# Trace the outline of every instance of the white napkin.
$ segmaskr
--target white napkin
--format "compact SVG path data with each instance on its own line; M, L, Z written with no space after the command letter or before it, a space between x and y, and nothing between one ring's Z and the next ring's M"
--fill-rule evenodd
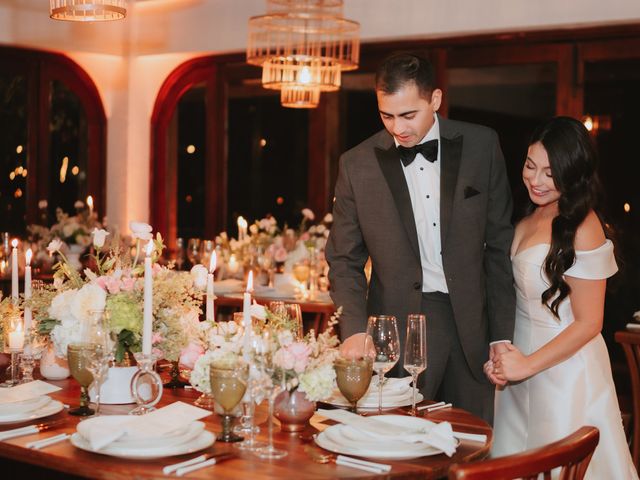
M398 378L387 378L383 384L382 390L383 404L393 404L411 397L412 393L412 389L411 384L412 378L410 377ZM377 405L378 399L378 375L373 375L369 388L366 393L359 402L359 404L364 405L374 403ZM386 398L387 402L383 402Z
M88 440L93 450L99 450L120 438L126 433L134 433L138 436L142 431L149 437L161 436L207 416L212 415L211 411L203 409L181 402L176 402L145 415L132 417L128 420L96 424L94 428L89 429L87 441Z
M443 422L436 424L424 419L425 427L421 429L409 430L403 427L386 422L379 418L383 416L362 417L354 413L343 410L332 410L318 409L318 413L330 419L352 427L375 438L385 441L397 441L407 443L424 443L443 451L448 456L452 456L456 450L457 443L454 437L450 422Z
M222 294L226 293L241 292L244 290L243 281L236 279L227 279L220 281L214 281L214 292Z
M48 394L62 389L61 388L39 380L36 380L31 382L23 384L7 389L0 389L0 404L6 404L28 400Z

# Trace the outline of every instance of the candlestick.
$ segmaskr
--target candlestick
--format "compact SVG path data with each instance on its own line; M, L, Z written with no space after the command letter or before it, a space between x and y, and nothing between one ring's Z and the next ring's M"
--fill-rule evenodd
M213 251L211 257L209 269L209 272L207 276L206 305L206 321L214 321L214 274L216 267L217 259L217 255L215 251Z
M17 303L19 293L18 276L18 250L17 252L18 240L13 238L12 243L12 256L11 260L12 276L12 285L11 294L13 303Z
M144 303L143 326L143 340L142 353L145 355L151 355L152 331L153 288L152 267L152 262L151 255L153 251L153 241L150 240L147 245L146 252L144 274Z
M30 247L25 254L26 263L25 265L24 292L24 296L25 300L31 299L32 294L32 274L31 267L30 263L32 258L32 251ZM24 314L24 328L25 332L28 332L31 326L32 319L32 315L31 308L25 305Z
M246 362L249 360L251 341L252 325L250 309L251 303L251 293L253 289L253 273L251 270L248 277L246 290L243 296L243 315L244 337L244 341L243 356Z
M88 197L87 195L86 203L89 208L89 216L92 217L93 215L93 207L94 207L93 203L93 199L91 195L89 195Z

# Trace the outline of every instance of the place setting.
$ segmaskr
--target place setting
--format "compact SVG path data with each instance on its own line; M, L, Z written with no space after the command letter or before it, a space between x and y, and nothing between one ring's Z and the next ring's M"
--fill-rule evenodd
M63 410L64 405L60 402L51 398L49 394L61 389L44 381L37 380L15 386L9 389L4 389L0 390L0 425L5 425L26 422L42 418L53 415ZM0 432L0 439L2 439L7 432Z

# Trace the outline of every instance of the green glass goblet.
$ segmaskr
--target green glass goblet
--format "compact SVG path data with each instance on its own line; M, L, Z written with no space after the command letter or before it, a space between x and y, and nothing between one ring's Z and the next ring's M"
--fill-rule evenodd
M88 389L94 379L92 373L87 369L88 355L96 346L88 343L78 343L76 344L69 344L67 348L67 358L70 371L73 377L79 384L81 388L80 395L80 403L79 407L69 410L68 413L77 416L88 416L92 415L96 412L89 407L89 396Z
M367 357L362 358L350 358L340 357L334 361L334 369L336 373L336 380L339 390L351 405L349 410L357 414L357 402L365 395L369 388L372 377L373 369L373 363L372 359Z
M233 365L224 365L224 367L213 365L210 366L210 377L211 393L214 399L223 410L222 419L222 433L218 441L227 442L235 442L243 440L243 437L236 435L232 432L231 423L233 417L231 413L235 407L239 404L245 393L247 387L249 367L244 364L239 362Z

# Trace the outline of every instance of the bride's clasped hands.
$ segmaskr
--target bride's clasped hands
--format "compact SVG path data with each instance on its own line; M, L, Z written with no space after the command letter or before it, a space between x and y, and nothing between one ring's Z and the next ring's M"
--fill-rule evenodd
M519 381L530 377L535 374L531 366L528 356L524 355L518 348L509 343L504 343L506 350L496 355L494 360L488 360L484 365L483 369L488 378L492 383L500 386L504 385L508 382Z

